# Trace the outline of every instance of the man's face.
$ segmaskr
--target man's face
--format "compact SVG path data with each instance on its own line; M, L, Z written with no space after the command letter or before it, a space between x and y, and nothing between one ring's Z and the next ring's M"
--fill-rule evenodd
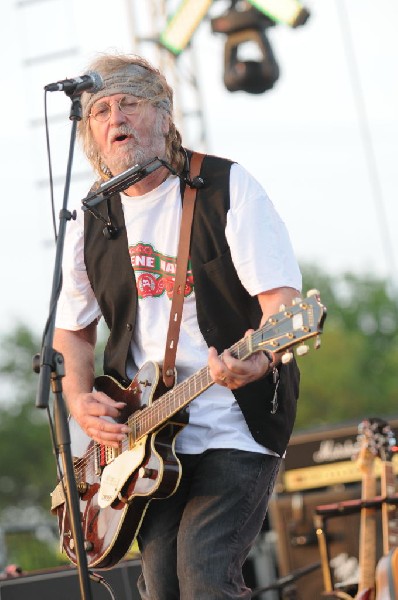
M150 102L122 93L101 98L92 106L89 126L92 134L94 146L101 156L102 160L114 176L136 164L140 164L155 157L165 158L165 137L169 128L169 118L163 111L153 106ZM98 120L109 116L108 120Z

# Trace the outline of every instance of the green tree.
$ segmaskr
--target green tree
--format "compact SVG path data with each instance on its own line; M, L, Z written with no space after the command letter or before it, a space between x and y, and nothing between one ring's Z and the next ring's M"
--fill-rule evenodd
M56 522L50 515L50 493L56 482L55 462L50 441L49 428L46 411L35 407L35 398L38 379L32 368L32 358L39 348L39 340L25 325L19 325L11 333L2 339L0 367L0 388L1 392L0 415L0 526L2 530L4 543L3 560L21 565L24 570L37 569L59 565L62 561L57 551L55 529Z
M56 518L51 515L50 510L51 501L50 494L55 487L57 470L53 447L51 441L50 418L52 411L52 398L50 394L48 410L36 408L36 393L39 380L32 367L32 358L40 349L40 341L27 326L20 324L13 331L2 339L0 359L0 528L3 532L7 553L6 560L20 564L26 570L44 568L58 565L66 561L57 551L58 546ZM99 348L104 346L100 340ZM100 349L97 357L99 363Z
M302 377L299 407L296 428L307 428L322 424L333 424L361 419L370 416L396 416L398 412L398 303L395 295L389 289L388 282L370 275L362 276L347 273L333 278L310 266L304 266L303 271L304 289L316 288L321 290L321 298L328 310L319 353L314 351L299 360Z
M40 350L40 341L27 326L20 324L2 340L0 360L0 388L1 392L0 415L0 513L8 506L24 509L35 506L48 513L50 505L50 494L56 483L56 461L51 441L50 424L52 410L52 399L50 394L49 410L36 408L36 395L38 383L38 375L33 372L32 363L33 356ZM103 334L101 329L100 335L98 358L103 347Z
M18 325L14 331L2 340L2 358L0 368L2 400L0 407L0 512L9 506L24 508L38 506L48 510L49 502L49 494L55 481L55 464L50 442L49 429L45 411L36 408L35 401L37 378L32 369L32 358L39 348L39 342L26 326Z

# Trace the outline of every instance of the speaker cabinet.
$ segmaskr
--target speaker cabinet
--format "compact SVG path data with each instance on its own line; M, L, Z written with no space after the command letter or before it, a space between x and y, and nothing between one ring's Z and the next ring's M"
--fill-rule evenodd
M78 575L76 568L67 567L40 572L33 572L14 579L0 580L0 600L6 600L54 600L71 600L80 598L80 591ZM140 600L136 584L141 568L138 560L128 560L120 563L112 569L97 572L104 578L118 600ZM93 600L109 600L111 596L105 586L99 583L90 581Z
M317 562L321 563L321 558L313 519L316 506L336 503L348 500L359 499L361 495L361 488L360 484L341 487L337 490L329 490L289 494L276 495L272 498L269 509L270 519L277 536L277 557L280 577L286 576ZM343 587L358 581L358 567L360 520L360 513L354 513L327 519L328 546L333 578L336 587ZM324 590L322 570L321 566L313 572L302 577L295 582L297 600L306 600L320 598ZM381 531L377 536L377 542L380 546ZM381 548L377 547L377 554L381 555Z

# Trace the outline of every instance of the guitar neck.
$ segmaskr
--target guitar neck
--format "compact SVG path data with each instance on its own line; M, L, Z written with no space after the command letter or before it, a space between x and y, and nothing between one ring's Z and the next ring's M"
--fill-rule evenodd
M140 411L133 414L128 420L128 424L132 431L134 438L138 440L159 428L162 424L167 422L170 418L214 384L207 365L171 389L149 406ZM267 342L267 332L272 329L275 335L275 322L266 324L251 335L244 338L235 343L229 350L234 357L244 361L260 349L273 349L272 344Z
M318 338L314 348L319 348L319 335L322 331L323 324L326 317L326 308L320 303L319 293L315 291L308 292L307 299L297 299L290 308L283 307L279 313L270 317L264 325L254 332L235 343L229 350L234 357L244 361L257 351L266 350L273 352L282 352L300 344L312 337ZM168 391L154 402L140 411L136 411L128 420L133 439L137 440L154 431L165 423L179 411L214 384L207 365Z
M214 384L207 365L167 392L153 403L141 411L134 413L128 420L128 424L134 433L136 441L158 428L162 424L166 422L173 416ZM257 331L251 336L244 338L232 346L229 350L234 357L244 360L256 352L267 327L265 326Z
M134 413L130 416L127 423L131 428L134 440L137 441L155 430L202 393L211 386L214 382L211 377L210 372L208 367L204 367L193 375L174 387L153 403L142 410Z
M361 508L360 527L359 559L360 571L360 577L358 589L360 591L370 589L375 587L376 549L376 508ZM376 480L372 463L363 474L362 481L362 500L368 500L376 496Z
M382 526L383 548L383 555L387 555L390 551L398 546L398 509L397 505L386 502L383 502L381 512L382 510ZM386 498L395 496L395 475L392 461L386 461L382 463L381 484L381 495Z
M128 424L137 440L152 432L183 408L214 384L207 365L171 389L149 406L131 416L128 420ZM228 349L235 358L245 360L260 350L267 350L271 351L285 347L289 344L282 345L270 342L268 334L272 330L273 339L279 334L277 322L272 320L250 335L240 340ZM294 338L289 337L290 344ZM286 318L291 318L289 313ZM315 335L311 333L308 337ZM299 338L302 340L304 336Z

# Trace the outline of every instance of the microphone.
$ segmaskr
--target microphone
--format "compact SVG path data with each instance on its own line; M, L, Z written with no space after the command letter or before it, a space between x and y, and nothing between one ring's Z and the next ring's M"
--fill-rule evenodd
M68 95L75 95L80 94L85 91L92 93L95 93L99 91L103 88L103 80L99 73L91 71L86 74L75 78L61 80L57 82L48 84L44 88L44 90L50 92L63 91Z
M155 157L142 165L137 164L118 175L113 177L100 185L89 193L82 201L83 207L83 211L89 210L101 202L107 197L124 190L138 182L154 171L163 166L167 168L171 173L176 174L175 170L165 161Z

